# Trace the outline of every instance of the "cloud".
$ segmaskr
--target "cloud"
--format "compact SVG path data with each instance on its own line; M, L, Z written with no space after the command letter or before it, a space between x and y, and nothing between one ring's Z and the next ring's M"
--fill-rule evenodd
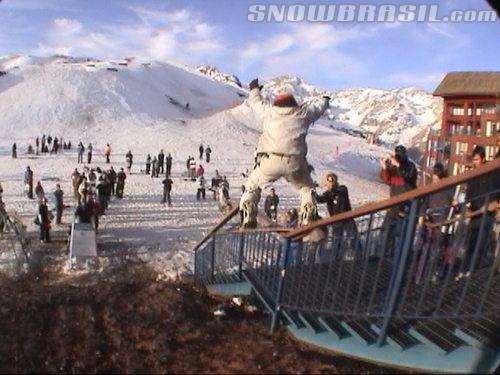
M105 58L113 58L133 55L152 59L167 60L174 62L188 64L209 63L221 53L226 45L219 27L204 20L202 16L187 8L168 10L160 10L142 7L127 7L134 20L127 24L113 23L102 26L86 24L77 19L62 17L53 19L50 29L45 32L37 48L33 53L44 55L64 52L64 54Z
M285 29L265 39L249 43L239 52L239 71L257 69L264 78L285 74L302 76L306 79L310 77L317 77L317 73L322 71L326 74L333 75L359 74L365 71L364 62L343 51L342 45L373 35L368 28L363 29L355 26L340 28L330 24L290 24L284 25Z

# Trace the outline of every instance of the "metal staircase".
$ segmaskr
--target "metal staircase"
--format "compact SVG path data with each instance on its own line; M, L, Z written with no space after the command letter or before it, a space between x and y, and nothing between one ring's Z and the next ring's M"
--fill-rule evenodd
M431 371L472 372L493 372L500 364L500 298L499 210L494 205L500 195L500 160L495 160L480 168L404 194L385 201L373 203L292 231L278 233L268 229L241 232L234 229L235 209L195 247L195 279L212 291L233 294L255 293L272 315L271 330L283 325L298 339L349 355L388 364ZM418 218L425 215L429 198L446 190L465 189L472 184L483 183L489 179L496 182L476 196L466 195L467 199L440 207L447 216L438 222L418 224ZM314 243L303 240L314 230L328 233L326 240ZM480 200L482 209L473 212L466 208L470 202Z

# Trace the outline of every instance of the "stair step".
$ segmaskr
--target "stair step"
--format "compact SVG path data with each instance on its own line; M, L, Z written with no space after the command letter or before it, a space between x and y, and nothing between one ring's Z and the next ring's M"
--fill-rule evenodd
M292 311L284 310L282 310L282 312L285 317L289 322L291 324L294 326L296 327L294 328L300 329L305 327L305 325L301 319L299 317L296 312Z
M322 325L317 319L317 318L312 315L308 313L298 313L299 318L302 320L304 324L316 333L326 332L324 331L326 330Z
M438 354L445 355L452 350L460 346L464 346L465 342L452 334L435 323L429 322L422 323L419 323L409 328L409 333L418 340L434 349Z
M405 328L401 327L397 325L391 324L387 332L386 337L386 342L390 345L402 351L408 348L421 343L414 337L406 332ZM373 323L371 326L372 330L378 334L380 333L381 329L377 324Z
M465 321L454 330L455 335L467 343L472 346L479 347L497 347L500 342L500 323L497 321L483 318L471 321Z
M318 317L318 320L327 330L329 332L339 340L347 336L349 336L349 334L339 321L332 317L324 316L322 317Z
M377 337L375 333L371 330L369 321L363 320L353 320L351 321L342 321L341 323L344 328L352 335L357 338L360 342L366 345L369 345L375 342Z

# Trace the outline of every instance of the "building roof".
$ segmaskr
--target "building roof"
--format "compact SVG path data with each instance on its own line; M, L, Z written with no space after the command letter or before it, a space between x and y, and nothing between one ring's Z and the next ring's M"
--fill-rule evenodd
M440 96L473 95L495 96L500 94L500 71L492 71L488 72L484 72L451 72L447 74L433 93L436 96Z

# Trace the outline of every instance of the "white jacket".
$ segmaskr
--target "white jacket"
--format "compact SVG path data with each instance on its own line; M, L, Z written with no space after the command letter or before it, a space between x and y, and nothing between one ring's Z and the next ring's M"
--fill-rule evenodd
M262 117L263 131L257 146L257 153L272 153L284 155L291 155L306 156L307 152L306 136L310 125L320 118L329 105L328 98L316 99L310 102L294 107L279 107L264 102L257 87L250 91L248 101L248 105Z

